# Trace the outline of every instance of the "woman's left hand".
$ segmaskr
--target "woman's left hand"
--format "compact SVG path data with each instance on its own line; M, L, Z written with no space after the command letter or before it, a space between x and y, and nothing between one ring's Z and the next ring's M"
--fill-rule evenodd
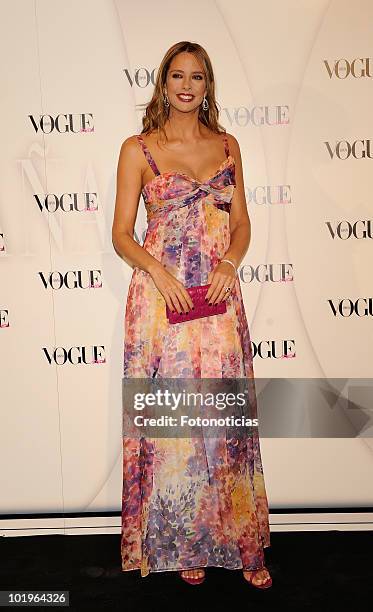
M236 274L232 265L227 262L219 262L215 268L209 274L207 284L211 284L206 294L206 298L210 304L214 304L219 303L227 299L230 295L236 280ZM225 290L229 287L229 291Z

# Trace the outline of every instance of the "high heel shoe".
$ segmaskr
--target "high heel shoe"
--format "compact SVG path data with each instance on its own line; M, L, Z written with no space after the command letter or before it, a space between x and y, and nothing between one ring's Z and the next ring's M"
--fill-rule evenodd
M205 581L205 575L199 578L196 578L187 576L183 576L182 573L185 571L191 571L189 570L180 570L179 573L182 579L189 584L195 585L200 584ZM201 568L195 568L198 569L203 569Z
M252 577L248 578L244 576L244 579L251 585L257 588L262 589L266 589L272 586L272 579L269 575L262 584L257 584L253 583L252 579L255 577L256 573L262 570L264 570L268 571L268 570L264 565L263 567L255 570L243 570L246 572L250 572Z

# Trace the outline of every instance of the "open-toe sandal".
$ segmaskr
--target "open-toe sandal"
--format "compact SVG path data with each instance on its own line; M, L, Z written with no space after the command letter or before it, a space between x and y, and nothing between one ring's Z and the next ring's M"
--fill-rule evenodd
M191 571L189 570L180 570L179 573L182 579L189 584L195 585L200 584L205 581L205 575L199 578L196 578L188 576L184 576L181 574L185 571Z
M255 588L264 589L266 589L272 586L272 579L269 575L262 584L257 584L253 582L253 578L255 577L256 573L263 570L267 570L268 572L268 570L265 566L256 570L243 570L251 573L251 577L250 578L246 578L244 574L244 579Z

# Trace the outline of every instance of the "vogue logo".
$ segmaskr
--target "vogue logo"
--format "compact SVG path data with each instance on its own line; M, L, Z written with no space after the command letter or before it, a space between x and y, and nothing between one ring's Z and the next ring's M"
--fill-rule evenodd
M328 301L334 316L340 315L343 317L349 317L353 315L356 315L360 317L369 316L373 316L373 298L359 298L354 301L350 299L346 298L341 300L336 304L330 298Z
M151 70L151 71L145 68L137 68L131 75L127 68L125 68L124 72L131 87L135 84L138 88L145 88L151 84L155 86L155 73L156 69Z
M286 204L290 204L291 200L290 185L280 185L276 186L258 186L251 189L251 188L246 189L247 203L253 203L259 205L270 204L268 205Z
M71 133L92 132L94 131L93 118L93 113L87 113L75 114L72 113L68 114L60 114L54 117L48 114L40 115L38 120L32 115L28 115L32 125L36 133L38 133L40 129L45 134L49 134L55 131L62 133Z
M70 212L74 211L79 212L90 212L98 210L97 193L93 192L87 192L82 194L74 193L65 193L61 195L50 193L41 195L33 194L41 213L43 209L50 213L54 213L59 209L64 212Z
M328 59L323 61L330 79L334 76L340 79L347 79L350 75L354 78L372 77L371 58L356 58L350 62L347 59L342 58L334 61L334 66L330 65Z
M64 365L68 363L72 365L77 365L84 364L88 365L106 363L104 346L93 346L89 347L81 346L76 346L68 349L62 347L58 347L51 351L44 347L42 349L47 359L49 364L55 363L57 365Z
M333 240L336 236L343 240L347 240L353 236L358 239L370 238L371 239L373 238L372 229L372 220L356 220L353 224L348 221L344 220L338 223L338 225L333 227L330 221L325 222L329 230L330 234Z
M276 359L282 359L295 358L296 355L295 350L295 340L269 340L267 341L261 341L258 345L251 341L253 352L253 357L258 356L263 359L275 358Z
M45 289L51 288L55 290L59 290L63 287L69 289L75 289L79 288L81 289L102 288L102 275L101 270L78 270L76 271L68 271L63 274L61 272L57 271L50 272L46 278L43 272L38 272Z
M232 110L225 108L223 109L230 124L241 127L245 127L250 124L254 126L268 125L269 126L289 124L289 105L278 105L273 107L265 106L255 106L250 109L246 107L237 107Z
M243 265L239 270L241 280L245 283L249 283L255 280L260 283L269 282L290 282L294 280L293 273L293 264L278 263L280 264L261 264L255 267L248 265Z
M5 327L9 327L9 311L5 309L0 309L0 329Z
M372 141L367 139L368 140L357 140L350 144L347 140L339 141L333 146L328 142L324 142L331 158L332 160L335 155L338 159L343 160L347 159L351 156L357 159L361 159L366 157L372 159Z

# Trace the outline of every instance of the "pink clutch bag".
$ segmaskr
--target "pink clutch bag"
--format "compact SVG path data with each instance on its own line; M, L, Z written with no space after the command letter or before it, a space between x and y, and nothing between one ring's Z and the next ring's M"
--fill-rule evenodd
M176 310L173 314L166 303L166 313L169 323L173 324L209 316L226 313L227 305L225 300L219 303L210 306L208 302L205 301L205 296L211 284L207 285L187 287L187 290L193 301L194 309L191 309L189 313L178 313Z

